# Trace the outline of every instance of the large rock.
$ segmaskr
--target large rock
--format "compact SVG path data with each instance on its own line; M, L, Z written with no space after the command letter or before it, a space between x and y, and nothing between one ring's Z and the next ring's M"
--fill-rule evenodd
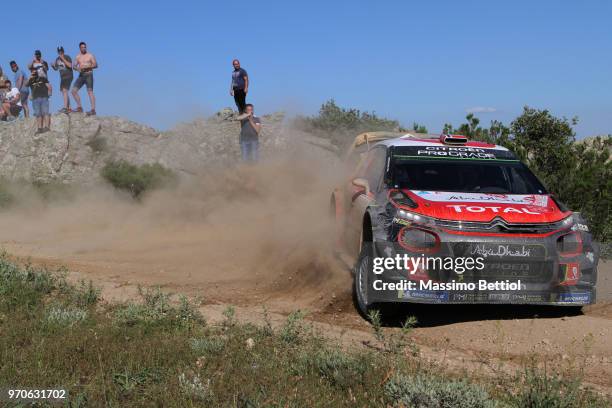
M227 108L208 118L203 118L179 125L167 132L160 132L150 127L118 117L87 117L82 114L59 114L52 117L51 131L40 135L35 134L36 127L34 119L20 120L8 123L0 123L0 178L45 182L51 181L72 182L90 182L99 177L100 169L109 161L122 159L134 164L159 163L180 173L196 174L207 166L221 163L225 165L238 161L240 156L238 137L240 127L232 110ZM336 148L326 140L289 128L282 113L262 116L263 128L260 140L262 157L270 156L296 149L300 154L327 155L331 159L336 156Z

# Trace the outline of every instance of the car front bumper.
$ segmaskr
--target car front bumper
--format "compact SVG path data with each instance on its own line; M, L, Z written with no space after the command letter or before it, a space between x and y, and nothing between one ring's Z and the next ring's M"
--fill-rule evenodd
M444 231L435 231L440 238L440 245L435 253L425 253L407 249L396 242L386 241L373 244L372 257L393 257L406 254L410 257L439 258L481 257L484 266L482 270L474 270L458 273L454 270L439 269L435 264L433 268L421 268L413 274L401 269L389 269L380 274L372 274L368 279L368 298L371 303L390 302L470 304L518 304L578 306L596 303L597 266L599 247L592 242L589 234L582 234L581 250L571 254L561 255L557 248L557 239L569 231L563 231L540 237L484 234L467 235Z

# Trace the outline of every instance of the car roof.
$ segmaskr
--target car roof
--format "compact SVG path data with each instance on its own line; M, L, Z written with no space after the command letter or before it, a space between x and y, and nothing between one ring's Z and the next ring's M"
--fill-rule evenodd
M408 133L398 137L382 140L375 144L375 146L382 145L387 147L396 146L409 146L413 147L426 146L447 146L460 148L465 147L473 148L490 149L504 151L509 151L506 147L479 141L469 141L466 143L457 145L455 144L446 144L440 141L440 136L430 135L425 135L423 138L421 134L418 137L410 133Z

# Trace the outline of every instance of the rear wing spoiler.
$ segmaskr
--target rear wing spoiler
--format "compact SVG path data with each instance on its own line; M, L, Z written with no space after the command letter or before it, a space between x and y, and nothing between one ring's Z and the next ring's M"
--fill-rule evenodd
M378 131L373 132L365 132L360 134L356 136L353 142L346 153L345 157L349 157L358 147L365 145L367 146L365 152L369 151L372 145L378 142L385 140L392 139L404 136L415 137L411 134L402 132Z

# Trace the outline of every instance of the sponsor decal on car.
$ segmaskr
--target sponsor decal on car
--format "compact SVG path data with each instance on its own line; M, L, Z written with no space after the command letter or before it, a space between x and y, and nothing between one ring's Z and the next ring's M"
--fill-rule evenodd
M588 226L584 224L577 223L572 226L572 231L578 231L589 232L589 230Z
M447 207L455 210L455 212L460 213L466 212L473 213L480 213L487 212L509 214L509 213L526 214L539 215L543 214L539 211L535 211L533 207L532 208L524 207L511 207L489 206L474 206L462 204L455 205L447 205Z
M394 158L399 159L436 159L473 160L491 160L518 161L514 154L507 150L466 146L461 146L429 145L424 144L417 146L400 146L394 154Z
M449 299L449 293L446 291L439 292L435 291L421 290L407 290L403 292L403 298L406 299L410 298L417 299L425 299L432 300L440 302L447 302Z
M469 255L478 255L485 258L490 257L523 257L540 256L544 255L543 247L539 246L531 246L515 244L516 245L508 244L476 244L472 246L469 252Z
M564 279L559 285L566 286L572 286L577 285L580 279L581 274L580 273L580 268L579 263L560 263L560 267L563 272Z
M445 192L429 191L411 190L411 192L426 200L438 202L473 202L484 203L513 204L523 204L531 206L544 207L548 207L549 197L545 195L537 195L533 194L527 195L501 194L477 193L463 193Z
M411 222L408 220L398 217L394 217L392 221L393 223L406 226L411 225Z
M568 293L560 293L558 299L558 303L568 303L585 304L589 304L591 301L591 292L570 292Z
M433 146L424 146L417 151L417 156L436 157L471 159L494 159L496 158L495 154L490 151L481 148L463 147Z

